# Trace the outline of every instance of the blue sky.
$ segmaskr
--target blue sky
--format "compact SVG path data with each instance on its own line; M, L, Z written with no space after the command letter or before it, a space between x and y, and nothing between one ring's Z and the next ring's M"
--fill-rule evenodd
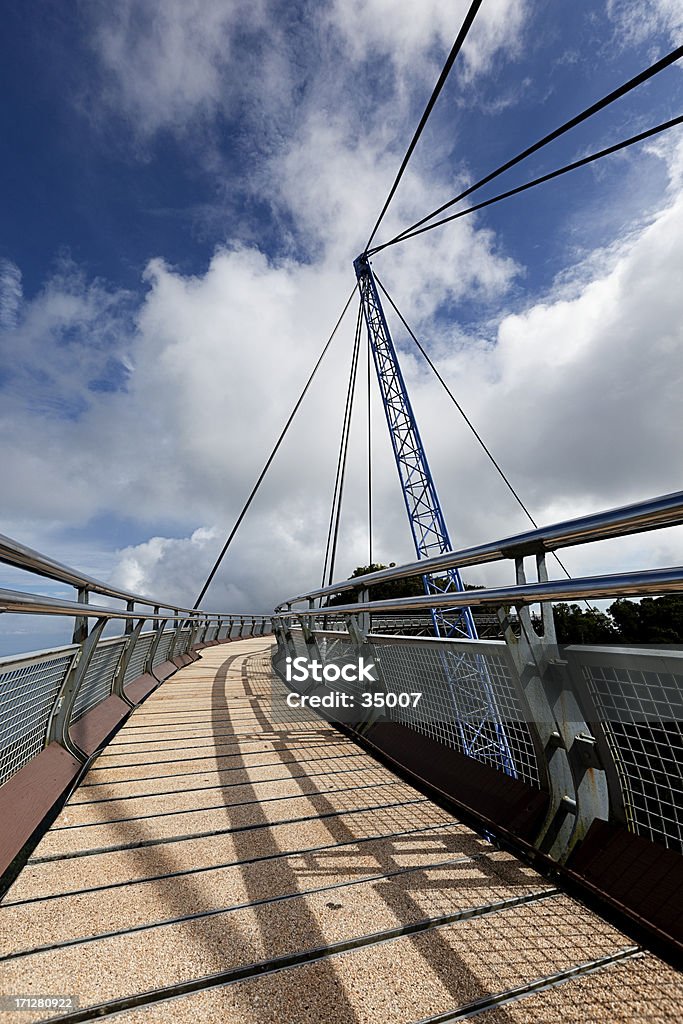
M0 530L125 586L191 601L353 283L352 260L363 245L464 13L464 2L387 0L274 3L269 0L133 0L64 4L8 0L0 40L3 158L0 164L0 387L5 491ZM676 432L681 356L680 262L681 135L671 136L377 255L374 266L426 343L541 522L679 488L682 467ZM544 3L539 0L485 0L465 51L448 83L377 239L388 237L681 42L683 10L676 0ZM318 579L352 325L349 321L212 595L215 606L263 608ZM405 367L454 540L469 544L525 525L429 378L407 350ZM480 193L483 198L682 112L683 78L675 66ZM386 561L411 557L410 544L386 439L377 428L377 551ZM346 576L365 556L362 448L362 409L358 409L339 573ZM578 570L680 558L678 541L642 541L576 561Z

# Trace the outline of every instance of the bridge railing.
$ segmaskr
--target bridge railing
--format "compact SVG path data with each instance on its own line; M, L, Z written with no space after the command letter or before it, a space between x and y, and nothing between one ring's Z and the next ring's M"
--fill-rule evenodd
M0 562L75 588L77 600L72 601L19 590L0 589L0 613L65 617L74 621L74 643L46 650L0 658L0 810L22 819L17 806L29 793L38 810L26 818L26 828L19 827L17 834L24 842L40 818L76 779L133 708L177 669L195 660L202 647L234 639L270 633L271 617L249 613L227 613L191 609L121 590L55 561L8 538L0 536ZM15 856L18 839L5 848L0 836L0 875ZM108 624L119 621L122 635L107 637L103 635ZM42 781L46 787L45 799L35 799L35 791ZM92 594L100 598L96 604L90 600Z
M549 550L683 523L683 492L431 559L430 572L506 558L514 563L515 584L454 594L369 601L369 586L422 573L427 561L395 567L310 592L279 606L273 622L279 646L273 664L284 679L295 657L324 665L327 682L288 683L302 697L327 697L327 715L474 818L490 832L599 893L666 940L683 946L683 924L673 908L683 897L683 646L559 645L556 639L552 602L644 597L683 593L683 566L549 581L545 559ZM504 640L471 641L378 633L379 616L424 613L438 602L442 606L496 606ZM373 682L343 681L343 667L357 665L361 658L373 665ZM317 602L342 594L348 599L331 607L316 607ZM536 581L526 581L525 558L535 561ZM541 607L537 621L530 615L533 604Z

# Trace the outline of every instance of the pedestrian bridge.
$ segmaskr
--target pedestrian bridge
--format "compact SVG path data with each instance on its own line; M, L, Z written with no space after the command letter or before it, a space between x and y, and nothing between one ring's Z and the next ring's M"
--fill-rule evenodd
M524 1022L678 1022L683 1014L683 976L680 972L683 810L681 778L683 655L679 649L559 647L552 635L552 599L677 592L683 587L683 570L669 569L569 581L547 581L543 553L561 547L683 521L681 493L438 558L456 565L513 559L516 584L461 599L499 607L505 640L449 640L382 632L383 615L422 612L436 596L370 602L365 581L343 581L329 589L351 597L333 610L319 606L320 591L287 600L269 618L164 607L148 598L122 594L4 538L3 561L77 587L80 600L69 602L22 591L0 591L4 611L73 616L75 644L0 661L1 860L4 897L0 906L0 1021L88 1021L112 1016L129 1024L163 1021L308 1022L441 1022L478 1017L485 1024ZM354 704L343 712L293 708L292 690L326 696L332 684L286 684L286 658L299 657L341 667L361 654L378 667L368 710L354 681L339 684ZM521 565L531 553L540 579L525 583ZM398 700L403 692L422 693L416 707ZM543 630L528 615L536 602L542 609ZM101 635L117 619L125 631L108 638ZM398 578L415 570L405 566L386 571Z

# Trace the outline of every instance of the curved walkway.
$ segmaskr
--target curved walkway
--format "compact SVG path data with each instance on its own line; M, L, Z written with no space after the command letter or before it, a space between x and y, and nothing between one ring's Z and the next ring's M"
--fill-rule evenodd
M200 660L169 679L135 712L102 755L37 848L0 907L0 1021L89 1020L114 1014L121 1024L155 1024L167 1021L236 1024L379 1024L478 1018L484 1024L527 1022L678 1022L683 1016L683 977L509 854L500 851L378 763L325 722L287 709L284 689L270 669L271 642L266 637L205 649ZM70 1008L12 1010L11 997L72 999Z

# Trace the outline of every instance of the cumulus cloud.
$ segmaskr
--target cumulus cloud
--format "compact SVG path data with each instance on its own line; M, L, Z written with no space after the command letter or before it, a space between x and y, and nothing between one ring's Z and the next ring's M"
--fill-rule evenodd
M299 105L302 85L314 75L316 91L324 87L326 75L315 71L304 50L288 63L279 58L286 34L308 50L324 51L337 63L386 56L399 71L409 64L414 76L431 76L452 44L469 4L463 0L447 6L437 0L425 0L417 6L409 0L370 0L360 6L334 0L308 12L305 25L295 9L286 20L273 0L123 0L115 5L97 3L90 12L92 44L104 76L104 91L94 98L128 115L137 131L147 135L161 130L184 131L196 117L205 120L232 111L234 103L247 94L258 116L263 115L265 95L269 114L284 112L279 100ZM482 71L502 52L512 54L518 51L527 13L527 0L489 0L480 12L468 37L461 61L466 78Z
M0 331L7 332L16 328L23 295L22 290L22 276L18 267L11 261L3 258L0 262Z
M49 427L37 417L7 417L2 427L9 441L2 474L17 481L15 514L81 523L110 511L143 521L169 523L167 533L121 553L113 576L128 587L187 601L196 595L320 347L322 325L331 326L349 277L334 268L270 261L253 248L219 249L205 275L186 277L157 260L146 271L147 294L121 347L132 353L126 388L101 394L74 418L53 417ZM677 281L683 258L683 199L676 194L648 225L621 241L605 266L594 260L569 293L565 286L499 322L490 335L469 339L440 328L425 332L443 372L541 522L676 489L683 467L678 435L683 339L683 308ZM267 607L318 579L352 326L350 317L237 539L210 599L217 606ZM475 543L525 527L525 522L434 381L410 352L402 351L405 372L455 544ZM375 408L376 480L376 554L383 559L411 558L411 548L380 409ZM354 424L339 571L344 574L366 559L362 407ZM117 301L102 290L93 293L84 284L80 302L48 289L25 314L46 326L46 295L53 295L54 319L63 326L69 309L83 336L97 317L101 329L117 320ZM642 537L629 557L665 562L680 559L680 540Z
M366 5L330 4L318 16L318 32L329 24L353 58L361 61L379 49L396 69L418 68L361 126L352 102L337 102L353 74L325 75L303 62L280 77L264 64L265 93L247 123L265 142L265 159L254 162L249 187L263 191L306 245L274 259L253 241L219 244L203 273L185 275L159 257L149 263L137 298L64 265L33 299L6 306L4 367L11 368L0 411L5 446L0 472L14 483L6 497L4 528L41 547L67 524L71 535L107 514L133 523L146 539L113 554L107 539L89 557L124 587L191 604L351 289L350 259L359 249L395 171L399 130L451 39L465 5L394 3L372 0ZM395 249L377 268L541 523L678 488L682 467L678 437L683 300L677 283L683 261L683 211L678 159L670 148L657 151L671 175L670 193L655 213L585 261L579 272L471 335L445 325L444 309L460 299L501 300L524 272L474 218ZM209 595L213 607L264 610L319 580L353 327L351 312ZM244 58L234 43L239 33L261 25L265 5L229 3L188 3L143 4L127 0L102 12L94 38L106 75L106 100L134 120L146 137L228 114ZM483 542L527 525L434 380L400 339L403 365L455 544ZM400 561L413 554L380 406L375 402L375 558ZM363 402L354 421L338 575L366 561ZM526 6L513 0L491 2L467 53L466 76L476 73L522 37ZM386 219L391 233L428 207L438 178L420 165L405 179ZM623 551L636 564L663 564L680 559L680 540L645 537ZM597 568L581 556L566 557L572 569Z
M406 0L369 0L361 5L351 5L342 0L333 0L329 16L331 22L343 35L348 52L357 60L384 54L390 57L398 70L403 71L425 53L450 49L470 5L469 0L464 0L446 5L437 0L424 0L417 5ZM485 70L500 51L515 52L519 44L528 9L526 0L492 0L481 7L462 51L466 78ZM418 73L438 70L442 61L435 57L426 68L418 62Z
M648 40L661 33L668 35L672 42L679 43L680 32L683 27L683 8L678 0L613 0L609 0L607 7L608 13L619 29L624 44L631 44Z
M211 558L219 541L218 531L214 529L198 528L187 538L154 537L141 544L125 548L118 553L117 563L111 578L114 585L130 592L160 595L172 594L179 605L189 607L193 605L197 593L196 580L196 563L206 564ZM244 593L237 586L224 582L222 588L222 607L239 609L246 606ZM150 581L154 581L154 592L149 589Z
M0 351L5 369L3 395L5 412L9 413L17 406L28 406L42 414L75 419L97 399L100 393L123 387L130 368L128 346L130 338L130 294L121 290L112 290L98 280L88 281L71 260L63 258L55 272L31 301L23 304L21 322L17 319L21 300L21 276L17 268L2 277L1 303L5 313L0 334Z
M593 275L574 285L574 295L550 295L521 312L501 319L491 346L475 346L444 363L458 393L465 395L476 422L485 423L494 448L536 508L548 501L548 495L567 506L596 507L607 501L635 499L647 493L674 489L683 467L681 451L676 439L683 359L683 329L680 322L681 304L675 284L683 264L683 199L679 196L646 227L613 251L609 269L601 272L593 262Z
M149 3L138 0L123 0L115 5L99 4L90 13L93 20L92 42L103 73L103 88L95 100L128 116L137 133L147 137L161 130L184 132L196 118L206 121L228 106L234 94L229 76L233 58L233 46L237 31L255 30L264 25L264 0L167 0Z

